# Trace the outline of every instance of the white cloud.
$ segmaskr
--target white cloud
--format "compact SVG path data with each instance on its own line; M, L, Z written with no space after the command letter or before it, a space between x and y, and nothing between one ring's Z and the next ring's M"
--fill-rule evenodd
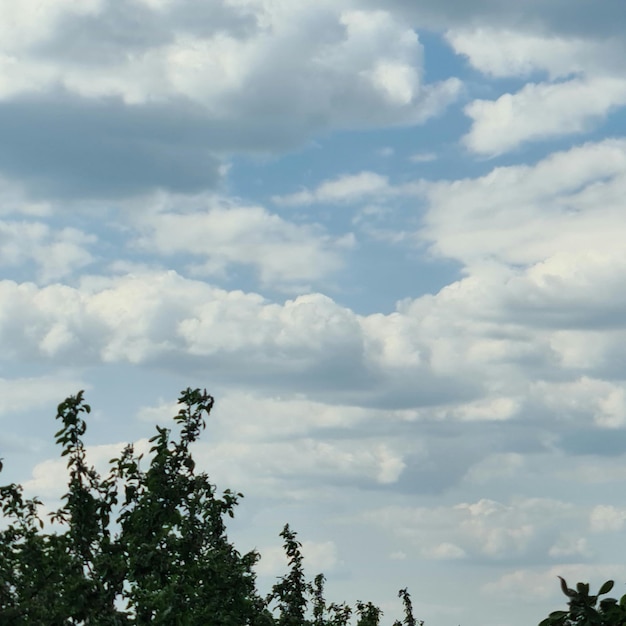
M563 468L558 472L558 478L569 481L573 481L577 484L584 485L593 485L597 488L607 484L611 490L618 489L626 477L626 469L619 462L616 464L615 459L609 456L605 457L601 456L595 456L579 460L575 467Z
M537 72L546 72L551 80L568 77L573 74L598 73L602 74L614 72L623 66L623 42L616 38L603 39L585 38L578 36L567 37L530 31L523 31L491 26L471 29L455 28L447 31L445 37L457 54L465 55L473 68L494 77L529 76Z
M12 52L20 52L49 37L58 25L61 18L73 15L92 15L98 13L102 6L101 0L89 0L68 3L64 0L25 0L19 3L14 3L9 0L1 0L0 5L0 13L4 16L0 28L0 39L5 50Z
M528 377L525 364L514 374L510 366L532 362L546 367L583 368L590 376L605 377L608 366L617 374L622 368L618 348L624 345L622 285L626 271L624 251L623 193L626 188L626 149L622 141L609 139L548 156L534 165L499 167L479 178L416 184L412 189L421 189L430 203L420 235L434 253L463 263L465 277L443 288L437 295L400 304L403 323L419 318L419 329L428 329L439 340L428 343L426 353L431 367L463 358L486 367L497 362L509 369L509 381ZM598 403L598 398L591 403L596 422L606 427L622 424L621 392L619 385ZM481 399L481 403L505 397L513 408L519 393L527 394L525 387ZM402 344L405 350L411 346L410 340Z
M521 407L520 399L508 397L489 397L478 400L467 402L457 406L450 407L434 413L444 416L470 422L475 421L500 421L512 419L517 416Z
M96 237L71 227L54 230L44 223L32 221L0 221L0 265L11 266L23 265L30 260L38 266L38 280L45 283L65 277L92 263L93 257L88 248L98 241Z
M621 531L626 524L626 510L615 507L611 505L596 505L590 513L589 524L590 530L595 533Z
M235 125L243 121L261 129L269 123L291 129L300 136L308 134L313 118L321 126L358 126L385 123L417 123L437 113L456 97L460 82L452 79L436 85L422 85L421 45L413 29L385 11L351 10L351 2L323 3L242 3L222 2L209 6L199 2L185 3L184 9L176 3L125 3L127 13L115 12L101 2L86 3L80 10L69 8L57 1L38 6L28 2L29 10L12 11L16 16L3 39L5 56L1 57L5 78L0 95L6 97L29 91L43 92L59 85L77 95L88 98L118 97L133 105L185 97L202 106L212 119ZM105 29L105 18L127 30L134 19L147 24L141 36L129 30L126 42ZM89 46L79 38L71 44L63 39L68 22L80 28L82 13L90 35ZM196 14L199 23L216 24L203 33L187 16ZM94 16L102 19L102 28L94 28ZM68 47L72 48L72 60L67 62ZM38 52L45 42L45 55ZM66 21L57 19L62 13Z
M528 472L528 465L523 454L512 452L505 453L497 453L489 455L471 467L466 474L464 478L467 482L472 483L485 484L495 480L515 480L517 476L523 475L524 472Z
M285 439L307 436L315 436L315 432L351 429L356 428L370 420L391 419L387 412L352 406L338 406L312 401L300 396L285 395L269 396L254 394L239 389L220 396L219 404L215 410L211 422L213 431L227 438L233 424L237 424L237 436L239 440L262 441L272 441L278 438Z
M401 551L393 551L388 557L392 560L402 561L407 559L407 555L405 552Z
M601 564L584 563L562 564L549 568L537 568L517 569L501 576L497 581L488 583L483 586L483 592L490 596L506 597L516 601L521 597L531 598L540 600L550 598L561 603L560 611L566 609L566 600L561 591L558 576L564 577L570 586L575 581L589 581L593 592L608 579L622 580L626 575L626 570L624 566L607 563Z
M362 426L369 421L403 419L399 413L352 406L340 406L310 400L303 396L284 393L280 395L265 395L251 392L242 387L221 393L210 420L210 429L213 437L226 440L232 435L233 425L236 424L237 440L241 442L270 442L279 439L295 439L303 437L314 437L317 433L342 432ZM172 418L178 411L178 404L161 400L157 405L142 407L138 413L138 419L149 422L162 423ZM381 460L384 460L384 446L381 450Z
M438 158L436 154L431 152L420 152L410 155L409 160L414 163L422 163L435 161Z
M380 61L375 66L373 69L365 74L376 88L383 93L387 101L393 105L405 106L410 104L419 88L419 75L415 68L406 64Z
M145 406L140 408L137 414L137 419L144 422L155 423L161 426L166 423L172 421L174 416L178 414L179 406L177 402L167 402L161 399L157 406Z
M187 369L208 368L222 377L234 376L239 382L267 388L338 394L348 403L398 408L441 400L451 401L460 393L467 393L471 365L461 365L458 360L424 359L419 354L435 351L440 340L433 340L417 319L402 315L360 317L322 294L308 294L280 304L270 303L257 294L220 290L169 271L125 275L115 278L85 277L79 288L53 284L44 288L8 281L0 282L0 337L7 349L21 356L52 362L73 363L126 362L134 364L160 363L166 365L175 357L183 359ZM404 336L411 342L402 344Z
M422 188L430 203L422 234L427 241L432 241L434 251L470 266L494 262L517 266L530 265L565 255L558 269L564 273L574 259L567 255L594 254L584 265L592 261L599 271L607 261L607 255L620 257L622 246L622 193L626 186L626 144L623 140L608 139L597 143L588 143L570 150L549 155L532 166L524 165L497 167L487 174L477 178L423 184Z
M392 533L417 549L423 557L437 560L466 558L495 560L517 558L543 558L546 553L555 558L586 552L587 547L576 527L581 525L584 514L565 502L550 499L532 498L520 498L512 500L509 504L487 499L445 507L428 508L424 507L388 507L363 513L359 519L390 529Z
M587 539L579 536L569 534L565 534L558 539L556 543L549 548L548 553L549 556L555 558L569 558L574 557L579 558L583 558L591 556L591 553L589 549Z
M232 292L211 301L198 304L195 315L181 321L178 333L186 342L192 353L205 355L264 346L257 356L268 364L281 361L290 355L293 360L290 367L306 367L310 360L314 361L337 350L355 348L360 349L361 341L358 319L348 310L339 307L329 298L320 294L310 294L286 301L284 306L266 303L258 296ZM215 332L216 323L221 326L220 333Z
M582 133L591 129L595 122L602 119L613 109L626 105L626 81L620 77L595 77L583 79L574 79L558 83L527 84L515 94L504 94L494 101L486 100L474 100L465 107L465 112L472 120L472 128L463 139L464 144L474 153L491 156L498 155L513 149L524 142L541 140L573 133Z
M201 275L224 276L234 265L252 266L258 273L261 284L265 286L294 287L305 290L310 283L325 279L342 266L342 253L354 245L354 239L351 234L335 237L326 234L320 227L294 224L257 206L228 205L198 197L199 204L207 206L204 210L187 213L159 212L140 221L138 227L141 233L136 244L146 251L163 255L186 254L199 258L200 262L192 265L194 272Z
M535 383L533 392L542 397L542 403L564 418L578 416L584 419L591 417L597 426L610 429L622 427L626 421L625 384L602 380L594 379L584 376L576 380L563 383L548 383L543 381Z
M305 437L273 442L222 441L212 444L199 444L197 448L197 460L208 468L213 479L220 484L235 486L243 492L261 494L273 498L285 497L288 492L306 489L307 485L322 483L329 487L333 485L368 485L373 486L390 485L397 482L404 467L403 457L406 446L401 442L395 442L395 447L361 439L327 440L320 438Z
M87 383L81 381L80 377L60 374L55 376L46 376L26 378L0 378L0 415L9 413L26 412L48 406L56 406L60 397L76 393L80 389L84 389L88 387Z
M447 542L443 542L425 551L425 555L429 558L435 560L451 560L462 559L467 556L465 550L454 544Z
M314 196L318 202L332 202L353 201L368 195L385 192L388 187L388 178L375 173L366 171L355 175L345 175L333 180L323 182L315 191Z
M472 29L453 29L447 32L446 38L456 52L465 55L473 67L493 77L527 77L539 72L548 74L549 82L528 83L516 93L505 93L495 100L475 100L466 106L465 112L473 121L471 131L462 139L466 146L475 153L492 156L512 150L524 142L541 140L589 130L613 110L626 104L626 83L623 79L624 42L619 38L594 39L577 36L565 37L551 33L514 30L492 27Z
M390 188L388 178L369 171L364 171L353 175L343 175L335 179L322 182L316 189L312 190L305 189L295 193L284 196L275 196L273 200L277 205L294 206L299 206L317 203L332 203L355 202L365 197L381 195L389 192Z
M0 176L0 215L20 214L28 216L41 218L52 214L54 209L53 204L45 200L34 200L28 197L25 189L14 181L8 179Z

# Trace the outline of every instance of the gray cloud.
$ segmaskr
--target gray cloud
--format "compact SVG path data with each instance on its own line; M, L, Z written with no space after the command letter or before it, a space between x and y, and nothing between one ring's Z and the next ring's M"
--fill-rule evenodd
M608 0L601 2L589 2L585 0L528 0L512 3L507 0L435 0L417 3L412 0L364 0L364 6L375 7L394 12L412 21L415 27L428 27L442 29L454 26L484 26L488 24L501 27L511 27L533 31L544 31L548 30L554 34L581 35L588 37L623 36L624 6L622 0Z
M158 10L146 4L124 0L111 3L103 3L98 13L66 13L60 16L48 37L34 46L32 51L34 55L63 62L77 62L90 64L95 67L124 62L129 55L143 54L152 48L172 43L179 32L201 37L208 37L220 32L227 32L232 36L240 37L249 36L256 31L258 24L257 16L248 8L218 1L207 2L179 1L165 4Z
M585 428L569 431L562 435L559 445L563 451L569 455L593 455L613 457L626 455L626 431L622 430L604 430Z
M197 108L182 103L178 106L150 105L127 106L115 98L103 100L83 99L64 93L44 97L24 96L0 101L0 169L6 174L26 181L30 193L35 196L121 196L160 187L181 191L195 191L214 186L219 179L218 169L221 162L211 153L211 140L204 142L194 135L194 127L202 122Z
M316 134L335 129L358 129L419 124L442 111L459 94L460 82L454 78L434 85L422 83L422 46L414 30L389 15L355 10L347 3L315 9L307 6L251 5L245 9L219 3L185 2L146 5L123 3L68 8L53 4L38 16L37 29L27 10L6 35L0 47L4 80L0 90L0 132L4 138L0 154L0 171L24 181L39 195L119 195L157 188L188 192L216 187L220 162L237 152L275 153L298 146Z

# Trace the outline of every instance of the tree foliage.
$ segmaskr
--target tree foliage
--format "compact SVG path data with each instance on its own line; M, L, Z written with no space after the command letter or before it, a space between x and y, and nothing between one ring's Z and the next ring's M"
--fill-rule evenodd
M39 626L83 625L112 626L154 624L182 626L346 626L354 614L350 605L327 603L324 594L324 576L320 574L311 582L306 581L300 542L287 524L281 532L289 570L264 598L257 591L254 567L260 556L255 550L241 555L227 537L226 524L243 494L227 490L220 494L204 472L197 472L189 446L198 439L215 401L206 391L186 389L179 398L180 409L174 420L180 431L175 439L170 429L159 427L152 438L147 470L142 468L142 457L129 445L111 461L108 476L102 477L87 461L83 438L87 429L86 417L91 411L81 392L58 405L57 417L62 426L54 436L69 469L68 485L60 508L49 515L57 530L50 530L39 516L40 499L24 497L22 485L0 486L0 506L4 523L0 535L0 624ZM379 626L382 613L374 604L358 602L354 610L358 626ZM409 594L405 588L399 594L405 606L405 626L416 626Z
M590 594L590 584L578 582L575 589L569 588L565 579L559 576L562 591L568 598L568 611L554 611L538 625L541 626L624 626L626 622L626 595L623 595L619 601L614 598L605 598L599 601L599 597L611 591L615 582L611 580L606 581L595 595Z

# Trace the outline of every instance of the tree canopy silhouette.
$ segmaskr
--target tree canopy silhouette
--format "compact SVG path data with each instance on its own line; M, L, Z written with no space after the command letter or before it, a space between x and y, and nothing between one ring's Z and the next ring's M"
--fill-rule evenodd
M261 556L255 550L242 555L228 539L225 525L243 494L226 489L220 495L205 472L197 472L190 447L204 429L215 400L204 390L187 388L178 399L180 409L174 419L179 431L176 438L169 429L157 425L145 470L141 458L129 444L109 464L109 476L103 477L88 463L83 438L87 429L86 416L92 411L81 392L58 405L57 417L62 426L55 435L62 457L67 457L68 483L60 508L49 515L59 530L51 530L39 516L40 499L26 499L21 485L12 484L0 487L0 504L5 526L0 532L0 624L43 626L69 625L106 626L155 624L183 626L345 626L354 614L350 605L325 602L323 574L318 575L312 583L305 580L301 544L287 524L281 531L289 569L264 598L257 590L254 566ZM371 603L357 603L354 612L358 626L378 626L382 612ZM407 591L402 590L407 626L416 625Z

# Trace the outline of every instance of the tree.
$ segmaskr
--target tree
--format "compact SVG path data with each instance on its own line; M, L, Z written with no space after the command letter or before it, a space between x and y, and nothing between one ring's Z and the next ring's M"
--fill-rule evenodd
M6 526L0 533L0 624L43 626L69 625L104 626L159 624L171 626L347 626L353 610L345 604L327 604L323 594L324 578L320 573L311 584L305 580L300 542L287 524L281 533L290 571L277 582L267 598L259 596L253 567L260 557L256 550L241 555L227 538L225 519L232 516L242 494L226 490L220 496L205 472L196 472L190 446L204 429L215 400L205 391L186 389L179 398L180 410L174 419L180 431L175 439L169 429L157 426L157 434L152 437L148 469L142 469L141 458L130 444L111 462L108 476L103 478L87 461L83 438L88 428L84 417L92 411L80 392L61 403L56 414L62 428L54 435L69 469L68 487L61 508L50 515L61 530L48 532L38 513L39 499L25 499L22 486L13 484L0 487L0 507ZM370 603L358 603L356 609L360 626L378 626L381 610ZM402 590L407 626L416 626L407 590Z
M622 596L619 602L614 598L606 598L601 600L598 605L599 596L608 593L614 587L614 581L610 580L603 584L596 595L591 595L589 583L578 582L575 589L569 588L565 579L559 576L562 591L569 598L567 611L554 611L538 625L541 626L623 626L626 622L626 595Z

